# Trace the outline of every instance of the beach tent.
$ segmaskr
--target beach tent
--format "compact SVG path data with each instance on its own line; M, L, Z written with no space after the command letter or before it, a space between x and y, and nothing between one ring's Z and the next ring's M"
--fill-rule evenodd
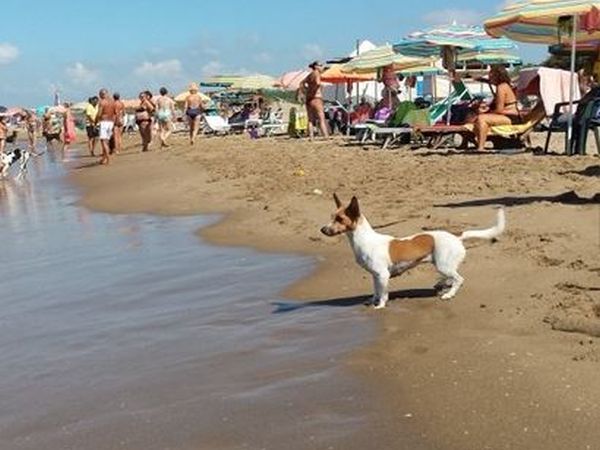
M508 37L518 41L532 43L569 45L571 49L571 74L567 140L567 144L571 141L573 125L573 103L576 95L575 88L575 68L577 49L578 44L589 42L598 42L600 38L600 16L599 3L595 1L569 0L525 0L507 6L495 16L485 21L484 26L486 31L493 37Z

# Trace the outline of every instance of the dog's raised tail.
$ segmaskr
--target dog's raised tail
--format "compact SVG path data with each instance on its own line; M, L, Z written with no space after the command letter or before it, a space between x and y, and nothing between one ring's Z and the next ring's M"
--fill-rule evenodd
M479 230L467 230L462 233L460 237L461 240L474 239L485 239L490 240L494 239L500 235L504 231L506 223L504 207L498 208L496 224L492 227L487 229Z

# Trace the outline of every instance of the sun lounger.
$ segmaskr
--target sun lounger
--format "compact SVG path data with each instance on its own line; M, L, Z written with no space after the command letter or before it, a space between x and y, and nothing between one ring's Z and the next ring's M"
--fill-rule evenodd
M205 115L204 118L205 130L210 133L219 134L228 134L232 128L222 116L218 115Z

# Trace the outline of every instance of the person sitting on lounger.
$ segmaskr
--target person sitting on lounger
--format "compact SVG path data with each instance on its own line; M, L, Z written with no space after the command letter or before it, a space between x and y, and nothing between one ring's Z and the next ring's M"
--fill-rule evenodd
M484 151L487 138L490 128L497 125L509 125L518 121L519 117L517 106L517 99L512 87L510 78L504 66L500 65L492 65L489 75L489 80L492 85L496 86L496 91L494 100L491 106L485 105L480 106L478 115L475 122L475 134L478 146L477 151Z

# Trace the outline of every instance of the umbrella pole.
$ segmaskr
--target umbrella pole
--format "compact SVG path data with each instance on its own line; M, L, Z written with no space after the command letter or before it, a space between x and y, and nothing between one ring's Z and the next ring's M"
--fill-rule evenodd
M570 156L573 152L572 142L573 136L573 104L575 93L575 79L576 57L576 46L578 22L578 16L573 14L572 31L572 46L571 51L570 82L569 105L567 137L565 144L565 153Z

